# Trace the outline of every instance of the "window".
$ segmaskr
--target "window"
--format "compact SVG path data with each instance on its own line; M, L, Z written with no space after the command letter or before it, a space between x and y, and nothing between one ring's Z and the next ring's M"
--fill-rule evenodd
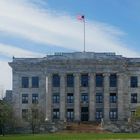
M136 115L136 111L134 110L132 111L131 112L131 117L134 117Z
M137 103L137 93L132 93L131 96L131 103Z
M97 93L96 96L96 103L103 103L103 94L101 93Z
M74 102L74 98L73 93L68 93L67 96L67 103L73 103Z
M117 97L116 93L110 93L110 103L117 103Z
M131 76L130 83L131 85L129 86L134 87L138 87L138 81L137 76Z
M27 104L28 102L28 94L22 94L22 102L23 104Z
M53 119L59 119L60 113L59 114L59 109L53 109Z
M117 78L116 74L111 74L110 77L110 87L116 87L117 85Z
M54 74L52 78L53 78L52 81L53 87L60 87L60 76L58 74Z
M102 87L103 85L103 75L101 74L97 74L96 77L96 87Z
M22 77L22 88L29 88L29 77Z
M32 77L32 88L38 88L39 86L39 77Z
M56 95L53 95L53 103L59 103L60 101L60 96L58 94L54 94Z
M88 79L88 74L82 74L81 77L81 86L84 87L88 87L88 81L89 77Z
M32 109L32 118L35 119L39 118L39 110L37 109Z
M22 109L22 119L27 120L28 120L28 109Z
M38 98L38 94L34 93L33 95L32 93L32 103L34 104L38 104L39 99Z
M117 114L117 109L110 109L109 116L111 121L112 120L117 120L118 115Z
M67 109L67 119L68 121L72 121L74 118L74 110L72 109Z
M72 74L68 74L67 77L67 87L73 87L74 85L74 76Z
M99 121L103 118L103 109L101 108L97 108L96 111L96 120L100 120Z
M81 102L84 103L88 103L88 94L86 93L82 93L81 98Z

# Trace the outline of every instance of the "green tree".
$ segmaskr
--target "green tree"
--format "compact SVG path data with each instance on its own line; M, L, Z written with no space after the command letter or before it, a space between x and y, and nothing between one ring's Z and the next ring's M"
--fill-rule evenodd
M2 100L0 100L0 130L3 136L5 135L5 129L6 125L8 125L11 119L11 116L12 112L10 107L7 103Z

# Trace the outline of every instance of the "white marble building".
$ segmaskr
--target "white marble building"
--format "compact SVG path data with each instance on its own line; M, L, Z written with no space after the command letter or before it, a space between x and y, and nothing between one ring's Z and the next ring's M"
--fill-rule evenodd
M113 53L105 53L83 52L76 52L72 53L57 53L53 55L49 55L43 58L14 58L12 62L9 62L9 64L12 68L13 72L13 101L15 113L19 118L24 119L28 113L32 104L37 104L39 108L46 116L47 120L52 121L58 120L77 121L100 121L102 117L106 121L120 121L127 120L135 111L136 106L140 105L140 58L128 58L117 55Z

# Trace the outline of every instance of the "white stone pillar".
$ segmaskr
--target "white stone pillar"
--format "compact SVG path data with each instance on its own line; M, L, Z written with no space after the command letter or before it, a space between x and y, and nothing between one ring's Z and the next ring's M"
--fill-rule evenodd
M66 100L65 97L66 99L65 87L66 89L65 84L66 86L65 74L60 74L60 120L64 120L62 121L66 120Z
M76 73L78 74L74 74L74 120L76 121L80 121L81 116L80 115L80 74Z
M124 118L124 106L123 101L124 103L123 95L124 93L123 88L124 84L123 77L124 79L123 74L119 73L118 75L117 73L118 83L118 101L117 99L118 103L118 120L123 120Z
M107 121L109 120L109 113L110 105L109 107L110 103L109 100L110 96L109 87L109 75L111 74L107 73L105 73L103 74L104 78L104 95L103 93L104 99L104 120Z
M49 121L52 121L52 110L51 106L52 102L52 76L53 75L49 74L48 75L46 78L46 118L45 119Z
M89 121L94 121L95 119L95 91L96 93L95 88L95 74L91 73L89 75Z

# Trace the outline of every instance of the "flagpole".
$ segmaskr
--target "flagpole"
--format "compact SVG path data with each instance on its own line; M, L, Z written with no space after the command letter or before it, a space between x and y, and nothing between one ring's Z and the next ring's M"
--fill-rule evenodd
M85 51L85 15L84 17L84 53Z

